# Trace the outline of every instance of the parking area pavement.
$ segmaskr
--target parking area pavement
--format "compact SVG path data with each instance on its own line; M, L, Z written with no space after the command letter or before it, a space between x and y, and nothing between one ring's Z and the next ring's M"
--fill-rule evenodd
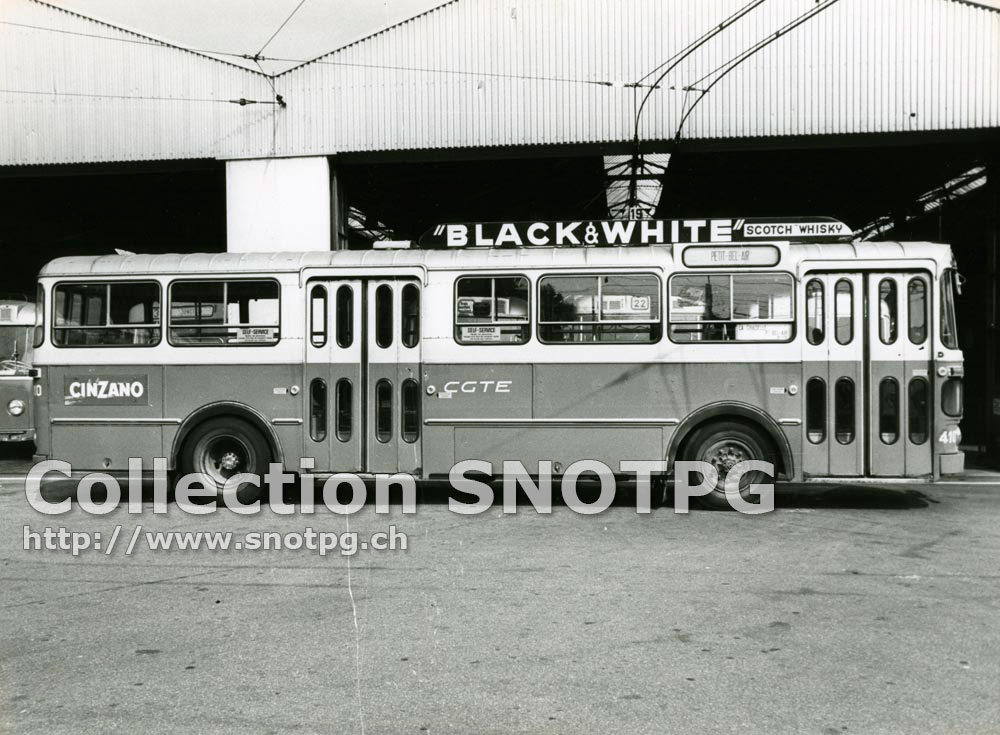
M499 507L471 517L452 513L441 496L426 495L414 514L377 515L371 505L351 517L323 512L240 516L226 510L199 516L169 511L87 516L77 508L64 515L44 516L28 507L21 482L0 466L0 733L219 732L379 733L784 732L794 733L995 732L1000 715L1000 481L988 471L949 484L866 486L781 490L774 513L758 516L703 511L679 516L668 506L640 516L626 498L598 516L582 516L561 505L545 516L525 507L504 515ZM242 542L265 530L285 538L350 531L365 540L392 527L406 535L406 549L321 554L308 549L152 549L159 532L228 532ZM101 548L72 552L42 548L44 528L100 535ZM38 549L24 550L26 534L39 534ZM117 526L118 542L105 553Z

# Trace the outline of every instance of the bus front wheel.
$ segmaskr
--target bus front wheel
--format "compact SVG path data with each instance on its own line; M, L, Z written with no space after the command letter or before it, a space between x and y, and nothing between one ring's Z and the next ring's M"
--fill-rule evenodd
M242 419L223 417L217 417L206 421L192 430L184 443L178 463L182 474L201 473L214 485L220 495L227 480L237 474L250 473L260 477L266 472L270 461L270 449L264 436L248 422ZM240 503L247 504L259 500L263 494L262 488L250 483L242 483L237 490L236 497Z
M709 494L695 498L699 505L712 509L733 509L726 497L725 480L729 470L742 461L757 460L769 462L776 466L776 456L770 440L757 429L745 423L734 421L725 421L709 424L696 430L686 444L688 449L684 454L684 459L705 462L714 466L718 476L715 488ZM771 480L764 472L755 470L744 474L740 479L740 495L746 502L755 502L756 496L750 492L753 485L767 482Z

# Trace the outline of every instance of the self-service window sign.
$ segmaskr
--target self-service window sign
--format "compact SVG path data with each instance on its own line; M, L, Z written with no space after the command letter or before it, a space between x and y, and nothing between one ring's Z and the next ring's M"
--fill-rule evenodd
M723 246L695 246L686 248L683 253L683 264L688 267L733 267L744 266L767 267L776 266L780 260L780 252L777 247L769 245L727 245Z

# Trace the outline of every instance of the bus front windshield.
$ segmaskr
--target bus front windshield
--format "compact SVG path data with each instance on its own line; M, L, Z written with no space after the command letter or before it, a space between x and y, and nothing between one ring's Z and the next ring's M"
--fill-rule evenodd
M28 361L27 352L30 348L30 334L31 328L21 325L15 326L0 326L0 363L19 362L24 363Z
M950 349L958 349L957 323L955 304L955 297L958 284L957 272L952 268L945 271L941 279L941 339L944 346Z

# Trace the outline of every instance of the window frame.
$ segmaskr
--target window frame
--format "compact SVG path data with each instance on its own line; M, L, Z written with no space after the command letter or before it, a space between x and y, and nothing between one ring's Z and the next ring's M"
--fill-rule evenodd
M921 376L912 376L907 384L907 437L910 443L916 446L922 446L928 442L932 433L932 391L929 377ZM918 414L914 409L913 385L922 385L924 408L923 414ZM913 424L915 415L923 420L924 433L922 441L917 441L914 437Z
M846 346L851 345L854 341L856 333L855 316L855 283L848 277L842 276L837 278L834 284L833 295L833 335L835 343L841 346ZM848 315L850 328L846 340L841 341L838 326L839 311L838 310L838 289L842 283L848 285L847 293L850 298Z
M354 345L355 337L354 323L356 294L361 288L355 288L346 283L340 283L332 297L335 310L335 318L332 322L331 327L333 342L339 349L344 350L350 349ZM340 294L346 292L348 298L346 300L349 306L348 313L348 318L345 322L342 317L343 308L340 302ZM346 335L347 339L343 339Z
M502 273L466 273L456 276L453 283L451 308L452 334L454 342L463 347L519 347L531 342L533 335L533 310L532 298L533 286L532 279L523 273L500 272ZM527 282L527 320L518 322L510 321L500 322L492 321L489 325L527 327L523 340L514 342L465 342L460 339L460 326L472 326L470 325L460 325L457 320L458 287L461 280L468 279L487 279L494 280L500 278L521 278ZM491 292L495 307L495 282Z
M163 342L164 318L164 284L153 278L133 279L88 280L64 280L55 282L49 290L51 301L51 318L49 328L50 344L59 349L79 349L150 348L158 346ZM103 325L57 327L56 299L59 288L65 285L84 285L103 286L107 287L104 316L109 321ZM156 324L123 325L110 323L110 286L121 284L131 285L142 284L153 284L157 287L160 306L160 321ZM120 327L127 329L155 329L156 341L148 344L108 344L74 345L61 344L55 339L56 332L74 329L90 330L115 328Z
M671 274L667 284L666 298L667 310L666 331L671 342L678 345L717 344L789 344L797 339L797 320L798 316L796 294L798 281L792 272L780 270L757 270L735 271L731 269L727 271L678 271ZM730 316L733 317L733 295L735 291L732 278L745 275L779 275L789 277L791 286L791 305L792 313L788 319L759 319L755 320L737 319L673 322L670 318L671 304L671 286L673 279L679 276L698 276L713 277L728 276L730 280ZM676 340L671 333L671 327L676 324L683 325L716 324L788 324L791 328L789 338L784 340Z
M804 317L807 343L813 346L820 346L825 344L827 331L827 306L825 298L826 294L826 284L822 278L814 275L806 279L804 290ZM819 292L820 315L819 339L813 342L810 309L810 290L813 285L818 286Z
M324 282L315 282L310 284L308 292L309 314L309 344L316 349L324 348L329 340L329 290ZM322 329L317 330L316 319L316 301L322 302ZM321 295L317 298L316 293L322 289ZM279 317L279 331L280 329L280 315Z
M944 269L939 278L938 292L940 301L939 314L937 321L940 332L940 345L946 349L955 350L959 349L958 336L957 304L956 281L959 275L957 269L953 266Z
M909 277L906 284L907 336L910 344L917 346L926 344L930 335L930 295L931 287L926 276L918 274ZM922 294L923 339L915 342L914 338L913 313L911 297L911 290L917 284L921 286Z
M281 325L282 319L283 293L282 284L277 278L271 277L251 277L221 278L177 278L170 281L165 285L168 298L167 310L167 318L165 322L167 341L172 347L183 348L273 348L280 344L284 337ZM241 282L270 282L276 284L278 288L277 294L278 306L277 310L278 322L276 326L277 332L277 338L271 342L230 343L212 344L178 344L171 339L171 328L169 316L173 305L172 286L177 283L221 283ZM242 325L225 323L205 326L223 327L242 326L252 327L252 324ZM224 290L224 299L228 296L228 292Z
M827 438L829 422L828 393L827 383L824 378L817 376L812 376L805 382L804 399L805 405L803 413L803 423L804 433L808 442L812 445L819 445L824 443ZM818 439L813 439L811 435L810 410L812 405L810 390L812 385L819 385L821 393L823 416Z
M834 384L833 401L833 413L834 417L833 428L833 435L838 444L845 446L850 446L857 440L858 436L857 385L852 377L842 376L838 377ZM849 385L851 390L850 417L850 436L848 440L844 441L840 437L844 432L838 431L841 427L837 410L839 406L837 391L840 384Z
M900 337L900 301L898 284L892 275L882 277L879 281L876 292L877 314L877 328L879 341L884 345L889 346L895 345ZM888 306L890 319L889 325L891 330L888 336L884 333L882 320L883 312L883 305ZM887 300L888 296L892 296L892 303ZM888 286L884 295L883 286ZM895 322L890 321L894 315ZM891 313L894 309L895 314Z
M407 349L414 349L420 346L421 334L421 307L422 295L420 287L413 282L407 282L401 287L399 297L400 319L400 330L399 341L402 348ZM406 312L408 290L415 294L415 312L412 316L414 320L414 328L411 334L407 332L407 322L408 316Z
M663 341L665 311L664 304L664 281L660 274L654 271L643 270L639 271L595 271L590 270L582 272L571 271L541 273L536 280L535 288L538 307L533 324L537 327L538 343L549 345L593 346L598 345L637 346L645 346L657 344ZM658 308L658 317L654 320L600 320L588 322L540 321L541 306L541 290L543 282L546 278L596 278L598 283L597 297L601 296L600 279L606 276L626 277L631 276L651 276L657 280ZM583 325L600 326L606 325L619 326L659 325L659 333L656 339L642 342L612 341L571 342L546 340L542 338L540 326L544 325Z
M416 379L409 377L400 382L399 414L399 435L402 441L408 444L415 444L420 437L422 395L419 384ZM406 416L407 412L406 397L407 389L413 387L415 404L413 408L415 419L415 424L412 433L407 430L407 423Z
M398 302L395 295L394 283L390 282L380 282L375 287L371 305L373 318L372 335L375 347L381 350L391 349L396 341L395 318L395 310ZM383 316L388 314L388 338L383 344L381 327L385 327L386 322ZM388 306L387 310L380 309L383 294L387 294Z
M877 400L878 408L877 417L879 439L884 446L892 446L899 442L902 431L902 416L903 408L900 381L893 375L888 375L879 380L877 391ZM893 414L895 428L894 432L882 432L882 423L884 416L883 411L885 407L885 395L883 391L886 385L894 386L896 402L895 410ZM884 439L887 433L893 436L891 442Z

